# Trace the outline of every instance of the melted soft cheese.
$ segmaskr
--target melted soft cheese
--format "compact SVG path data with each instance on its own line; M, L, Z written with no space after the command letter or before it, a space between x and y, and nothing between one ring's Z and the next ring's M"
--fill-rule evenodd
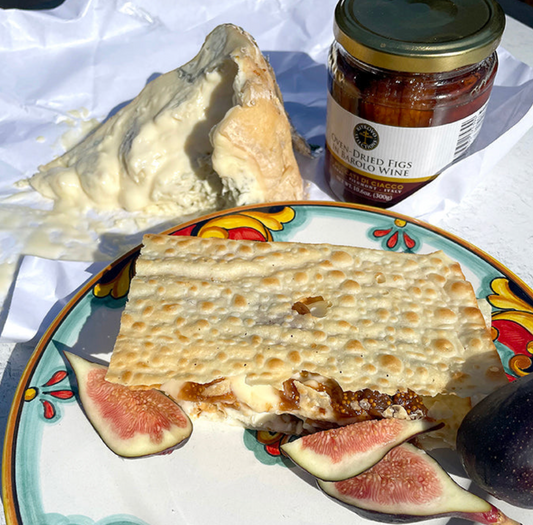
M225 403L213 402L207 408L203 402L185 401L181 400L180 391L185 382L173 379L162 385L161 389L179 402L180 406L192 417L199 417L222 421L247 428L252 428L291 433L299 433L305 428L312 431L313 427L305 423L304 419L331 421L335 419L331 406L331 400L327 394L316 390L317 381L307 381L316 388L294 379L300 395L299 407L292 411L287 411L282 408L282 401L279 390L267 384L249 384L246 379L246 375L242 374L226 378L216 385L220 392L232 392L237 402L237 409ZM291 417L289 413L294 413L298 418ZM318 375L317 379L327 381Z
M58 118L55 123L71 127L53 146L62 146L66 153L39 169L37 174L16 184L18 193L1 200L0 221L4 230L0 251L0 306L5 298L16 270L20 255L35 255L53 259L78 260L111 260L140 243L143 231L160 231L220 209L266 201L259 178L262 174L254 161L246 162L238 147L227 152L217 132L218 125L244 104L245 86L258 74L243 67L258 52L249 37L236 28L225 25L215 29L195 58L180 68L160 76L148 84L138 97L99 126L94 119L86 120L90 113L86 109L70 111Z
M278 390L269 385L249 385L246 381L246 376L243 374L224 379L222 383L224 385L223 390L231 391L239 402L243 403L256 413L279 411L280 398ZM162 385L161 389L176 399L180 399L179 393L184 383L183 381L171 380Z
M220 391L229 391L233 393L237 401L236 408L224 403L209 403L208 407L204 402L187 401L181 400L180 391L185 382L176 380L170 380L161 386L161 390L177 401L185 412L192 418L200 418L222 422L237 426L294 434L300 434L304 426L304 422L282 412L280 405L281 399L278 390L269 385L251 385L247 383L245 375L238 375L225 379L217 385Z
M221 183L210 162L213 148L209 139L209 132L224 116L232 106L233 82L237 66L228 58L214 69L202 71L190 82L178 82L177 76L184 75L178 71L172 71L156 79L108 125L103 125L70 153L45 166L31 180L31 185L45 196L71 206L117 209L122 208L129 211L144 209L154 204L165 203L173 205L178 213L193 213L197 210L216 208Z

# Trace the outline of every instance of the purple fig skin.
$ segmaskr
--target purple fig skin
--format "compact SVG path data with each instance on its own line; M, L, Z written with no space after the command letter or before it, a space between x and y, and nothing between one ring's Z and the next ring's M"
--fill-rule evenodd
M386 514L359 508L355 508L341 502L345 507L349 508L362 517L371 520L383 523L395 524L410 523L415 523L432 519L443 518L460 518L485 525L522 525L522 524L508 517L495 507L488 513L455 513L439 514L423 516L417 516L397 514Z
M466 513L460 513L455 517L459 517L486 525L523 525L518 522L508 517L495 507L493 505L491 511L484 513L474 513L470 514Z
M474 483L493 496L515 506L531 509L533 504L533 422L530 411L533 401L533 374L529 374L507 384L483 399L465 417L458 431L456 448L461 458L465 471Z

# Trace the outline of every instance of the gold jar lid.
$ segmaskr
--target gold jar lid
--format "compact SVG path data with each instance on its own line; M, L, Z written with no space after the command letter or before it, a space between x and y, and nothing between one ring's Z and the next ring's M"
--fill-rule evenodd
M368 64L385 69L417 73L428 73L449 71L480 62L493 53L500 41L505 25L505 16L503 10L495 0L341 0L336 7L334 28L335 38L352 56Z

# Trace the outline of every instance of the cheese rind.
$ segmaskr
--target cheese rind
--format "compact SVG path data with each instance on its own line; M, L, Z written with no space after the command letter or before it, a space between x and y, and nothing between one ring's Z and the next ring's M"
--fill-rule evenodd
M300 200L303 194L302 181L292 148L291 129L272 70L251 36L236 26L225 24L214 29L195 58L177 70L164 74L151 81L133 101L121 109L79 144L59 158L42 167L30 180L32 187L48 198L55 199L58 205L107 209L144 210L184 215L215 210L240 205L283 200Z

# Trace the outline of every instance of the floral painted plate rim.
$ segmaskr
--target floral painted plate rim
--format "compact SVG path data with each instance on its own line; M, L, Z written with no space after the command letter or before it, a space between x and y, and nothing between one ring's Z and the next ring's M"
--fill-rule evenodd
M309 226L308 219L323 213L352 220L355 226L367 222L366 237L377 244L376 248L394 251L417 252L429 238L432 248L441 249L467 266L481 266L476 269L486 277L476 292L486 297L492 308L492 335L510 380L533 371L533 290L497 260L470 243L433 225L387 210L354 204L316 201L300 201L262 204L229 209L207 215L163 231L168 235L187 235L249 239L259 241L288 240L286 228L296 232ZM91 292L99 298L125 299L133 272L133 263L140 249L140 245L110 264L82 286L51 324L36 347L24 371L14 396L6 430L3 453L2 486L4 509L8 525L23 525L18 505L15 474L16 466L15 452L23 403L38 395L37 390L30 386L30 381L39 362L43 357L54 335L80 301ZM46 383L50 400L41 400L45 417L54 417L56 410L54 403L72 399L75 393L60 386L67 373L59 371L53 374ZM248 432L244 440L247 446L264 463L275 461L279 451L279 439L275 436L262 440L258 435L252 438Z

